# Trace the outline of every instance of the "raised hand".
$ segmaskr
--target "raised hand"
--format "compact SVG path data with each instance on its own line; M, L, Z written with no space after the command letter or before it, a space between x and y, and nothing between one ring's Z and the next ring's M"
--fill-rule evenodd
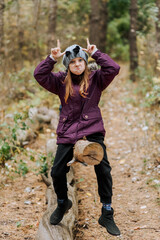
M97 49L96 45L90 44L88 37L87 40L87 49L85 48L81 49L83 50L90 54L92 54L92 52L93 52Z
M58 38L57 43L57 47L55 48L51 48L51 54L56 61L59 59L57 58L59 58L65 54L65 52L62 52L61 54L60 42Z

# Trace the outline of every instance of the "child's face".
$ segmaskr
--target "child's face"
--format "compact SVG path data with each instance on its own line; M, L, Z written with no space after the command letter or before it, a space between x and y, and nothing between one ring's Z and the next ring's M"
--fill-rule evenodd
M71 60L69 64L69 68L72 73L76 75L81 75L84 71L86 66L85 62L83 58L77 57L79 58L75 58Z

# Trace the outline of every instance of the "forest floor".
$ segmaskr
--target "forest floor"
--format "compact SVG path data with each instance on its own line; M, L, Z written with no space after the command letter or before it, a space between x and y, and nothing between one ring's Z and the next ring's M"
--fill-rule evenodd
M106 136L105 141L107 148L108 158L112 167L113 187L113 207L115 211L115 220L122 234L119 238L125 240L160 240L160 191L159 189L160 181L157 176L160 175L160 160L158 157L158 150L160 153L160 148L155 138L153 130L155 127L154 117L152 113L140 107L133 90L137 88L136 83L131 83L127 81L128 77L128 66L122 65L120 74L103 95L100 103L106 131ZM35 239L35 235L37 231L39 222L46 208L45 197L45 192L46 186L42 181L40 176L37 176L32 170L23 177L11 178L2 174L1 180L0 197L1 218L0 221L0 239L16 240L29 239ZM98 224L98 219L101 213L101 205L97 190L97 183L93 166L83 166L78 163L74 165L77 188L77 196L79 211L79 215L75 227L75 240L109 240L118 238L108 234L105 229ZM45 146L46 138L49 138L49 130L45 129L38 137L35 143L29 146L36 151L45 151ZM28 162L32 169L33 162Z
M115 211L115 220L121 231L121 235L120 239L129 240L156 240L160 239L160 189L158 190L160 183L160 177L158 181L158 175L160 176L159 160L156 154L160 148L158 144L154 139L153 129L154 127L154 121L152 113L146 111L138 105L136 97L133 93L137 86L132 83L126 82L128 78L127 66L122 66L120 74L112 84L108 92L106 91L103 96L101 108L105 125L106 133L105 144L106 142L108 158L112 167L113 187L113 207ZM81 167L77 165L75 169L77 181L79 208L79 218L77 224L77 232L76 240L109 240L118 238L112 236L107 233L105 228L101 227L97 222L101 212L101 205L97 191L97 182L93 166Z

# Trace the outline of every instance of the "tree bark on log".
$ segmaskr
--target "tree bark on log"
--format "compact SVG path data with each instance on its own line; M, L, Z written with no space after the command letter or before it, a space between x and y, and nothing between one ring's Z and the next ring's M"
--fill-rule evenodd
M48 204L47 209L44 214L40 222L38 230L36 237L36 240L72 240L74 239L73 232L74 225L78 212L77 203L75 195L76 189L74 184L73 186L74 180L74 175L73 170L71 167L70 171L67 176L68 188L69 199L71 199L73 204L72 208L69 211L64 217L60 224L56 225L51 225L49 220L52 213L55 209L57 205L57 200L56 195L53 188L52 183L51 177L47 178L43 175L43 179L47 186L46 195L46 200Z
M58 225L51 225L50 222L50 217L52 213L55 209L57 205L57 198L53 188L52 179L50 175L50 173L48 173L48 178L43 175L42 174L42 178L45 183L47 187L46 194L46 201L48 204L47 209L44 214L40 222L39 227L36 238L36 240L72 240L74 239L73 232L75 221L78 214L78 205L76 199L76 187L74 183L74 174L72 166L70 170L71 171L67 174L68 194L70 200L71 198L73 205L72 207L69 211ZM95 165L100 163L100 162L103 158L104 152L102 147L99 143L91 142L87 141L89 140L78 140L74 147L74 158L80 162L84 162L91 165ZM54 154L53 151L52 154ZM54 145L53 148L54 150Z

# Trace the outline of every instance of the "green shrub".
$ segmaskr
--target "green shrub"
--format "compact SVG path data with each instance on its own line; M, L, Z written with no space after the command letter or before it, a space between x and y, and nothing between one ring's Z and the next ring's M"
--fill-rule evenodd
M47 157L43 155L41 155L39 161L40 159L40 169L39 174L44 174L47 178L48 176L48 166Z
M143 98L142 98L143 100L141 104L141 106L148 107L150 107L154 105L159 105L160 103L160 78L156 77L153 76L152 73L149 73L146 68L142 67L139 67L138 69L139 77L139 81L137 89L136 88L135 93L140 94L141 94Z
M39 170L38 174L43 174L47 177L48 177L48 173L49 167L50 164L48 164L50 160L52 165L53 165L54 159L54 157L50 154L46 155L48 156L44 155L41 154L39 157L38 161L37 159L37 164L40 170Z
M22 160L21 159L18 165L17 169L18 170L14 171L20 175L25 176L29 171L28 167L26 162Z
M129 31L129 15L127 15L120 18L116 19L115 19L108 24L107 37L107 52L114 58L118 58L125 61L129 60L129 45L128 41Z
M5 162L10 159L12 159L15 153L18 152L18 153L22 151L22 149L19 145L18 141L17 140L17 132L19 129L24 130L25 130L28 128L25 123L22 116L18 113L15 113L13 117L13 122L10 126L6 123L1 124L0 127L0 164L3 168L5 166Z

